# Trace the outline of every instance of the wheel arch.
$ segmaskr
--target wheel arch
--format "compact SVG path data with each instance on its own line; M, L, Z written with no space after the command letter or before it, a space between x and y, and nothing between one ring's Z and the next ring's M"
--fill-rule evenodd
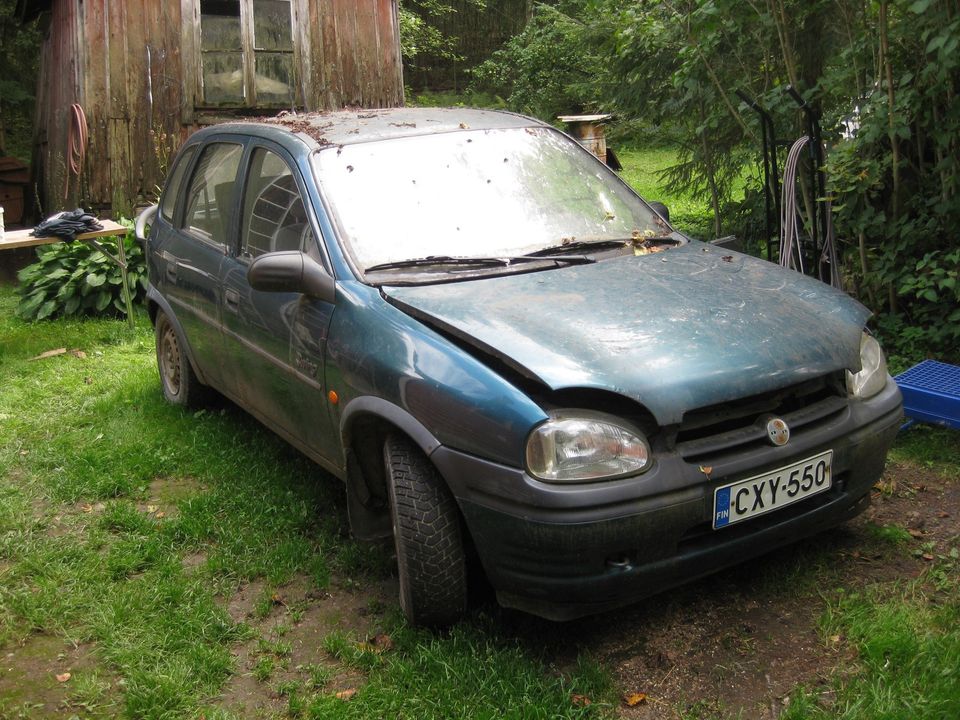
M345 456L348 512L352 534L359 539L369 540L391 537L392 531L382 453L385 440L391 433L402 433L415 444L429 461L430 456L441 444L431 431L406 410L382 398L366 396L351 400L344 411L339 425Z
M200 382L206 385L207 381L194 358L191 345L177 317L169 303L151 283L148 288L146 298L147 309L151 322L155 327L158 313L162 311L174 328L185 352L190 365Z

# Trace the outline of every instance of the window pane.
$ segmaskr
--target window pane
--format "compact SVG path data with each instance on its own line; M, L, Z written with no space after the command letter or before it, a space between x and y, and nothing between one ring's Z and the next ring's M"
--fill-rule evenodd
M292 101L293 95L293 53L257 53L256 58L256 95L258 104L286 104Z
M242 103L246 95L243 82L243 53L204 52L202 56L203 70L203 92L205 103L214 104L233 103L237 104Z
M312 231L305 208L291 169L278 155L259 147L254 152L251 162L244 205L243 224L244 252L253 257L272 251L295 250L308 251L314 243Z
M201 49L205 51L214 50L229 50L238 51L242 49L241 40L240 7L239 0L201 0Z
M196 150L196 146L191 146L182 155L173 170L170 180L166 185L161 203L160 211L162 216L168 221L172 221L175 205L184 174Z
M184 225L192 232L202 238L223 246L227 246L227 232L235 192L237 171L242 154L242 146L228 143L219 143L207 146L200 158L188 189L186 212Z
M253 5L254 27L254 46L256 50L281 51L292 51L291 9L289 0L254 0Z

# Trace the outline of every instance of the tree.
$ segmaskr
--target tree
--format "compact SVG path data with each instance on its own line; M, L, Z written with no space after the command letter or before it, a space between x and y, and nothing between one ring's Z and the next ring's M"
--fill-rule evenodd
M35 21L24 22L16 13L17 0L0 0L0 155L9 153L29 161L30 152L35 85L37 76L40 40L40 34Z

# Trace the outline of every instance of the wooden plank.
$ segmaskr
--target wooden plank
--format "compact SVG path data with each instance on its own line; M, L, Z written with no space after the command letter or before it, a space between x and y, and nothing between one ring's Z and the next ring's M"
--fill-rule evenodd
M17 248L38 246L63 242L62 238L56 237L35 237L29 234L33 231L27 229L22 230L8 231L0 242L0 251ZM125 235L129 229L111 220L103 219L99 221L103 226L102 230L79 234L75 236L74 241L84 241L112 236Z

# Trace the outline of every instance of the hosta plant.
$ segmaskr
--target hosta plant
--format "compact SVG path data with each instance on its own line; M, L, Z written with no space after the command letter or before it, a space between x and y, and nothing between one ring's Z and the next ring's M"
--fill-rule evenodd
M39 320L65 315L92 315L126 313L121 290L122 278L120 266L96 248L84 242L64 242L37 248L37 261L18 273L20 301L17 310L18 316L26 320ZM124 238L124 244L128 269L128 282L134 303L140 302L145 295L147 280L143 251L130 231ZM108 237L102 241L104 247L116 256L116 242Z

